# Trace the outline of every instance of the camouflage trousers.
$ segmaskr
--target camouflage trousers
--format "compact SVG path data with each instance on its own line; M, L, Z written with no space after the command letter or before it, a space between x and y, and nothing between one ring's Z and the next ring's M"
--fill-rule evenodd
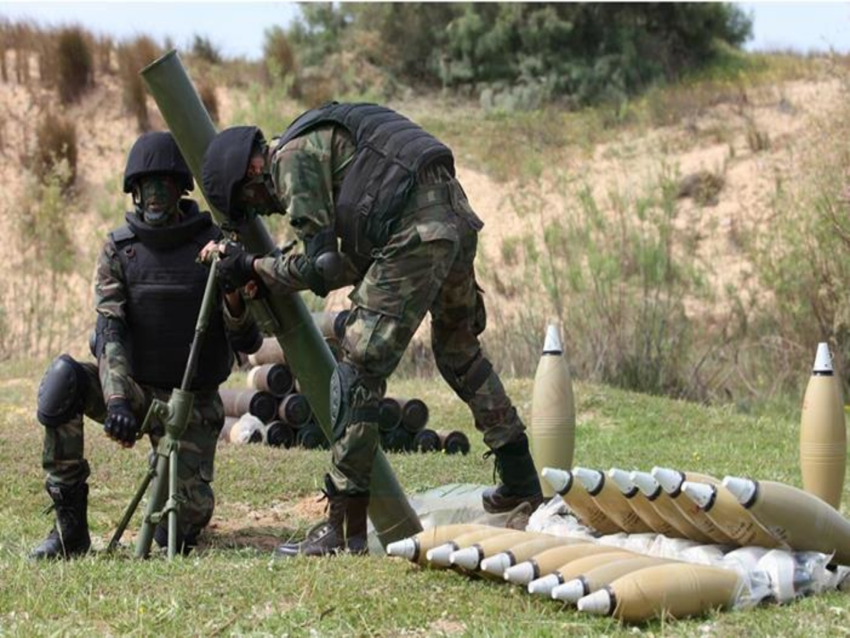
M485 443L494 450L516 439L525 429L498 376L482 353L479 337L487 323L482 290L475 281L474 263L477 247L477 234L483 224L471 208L459 183L454 181L417 187L388 242L379 252L362 280L351 293L352 308L346 327L342 363L351 366L356 373L350 400L354 407L376 406L386 389L386 380L395 369L426 313L430 312L432 321L432 348L438 368L444 378L471 410L476 428L483 433ZM344 493L368 492L373 460L380 441L377 423L355 420L337 435L332 447L333 468L330 476L336 488Z
M214 509L215 500L212 488L215 455L218 436L224 421L224 412L218 392L196 392L192 416L182 439L178 467L178 487L184 500L179 517L179 528L184 537L194 536L209 523ZM44 427L45 434L42 461L48 484L60 486L73 486L86 481L90 474L90 467L84 456L84 440L83 413L56 427ZM85 416L102 424L107 413L102 393L97 366L91 363L82 363L88 382L84 412ZM135 417L141 424L153 399L168 400L171 392L135 384L131 380L129 401ZM149 437L151 445L154 449L165 430L162 424L156 423Z

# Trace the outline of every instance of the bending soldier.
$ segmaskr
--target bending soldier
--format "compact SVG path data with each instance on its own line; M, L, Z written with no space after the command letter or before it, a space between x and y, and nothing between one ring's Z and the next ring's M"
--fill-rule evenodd
M331 409L335 440L332 446L332 471L324 478L330 506L328 527L299 545L282 545L276 553L320 555L347 549L353 552L366 551L366 520L372 464L379 442L377 422L378 403L393 372L426 313L432 313L432 349L441 375L471 410L476 425L494 455L502 483L484 494L484 507L491 512L507 511L525 502L540 504L542 496L524 427L499 378L482 352L479 337L486 325L483 296L473 274L478 232L483 224L471 208L456 177L451 150L402 115L378 105L332 103L301 115L271 147L257 127L234 127L221 132L208 147L203 164L203 185L210 202L234 221L257 214L289 213L289 221L304 246L304 253L277 257L249 254L237 245L227 247L219 264L219 274L235 288L252 281L272 295L309 289L321 296L344 285L354 284L341 362L331 382Z
M199 251L208 241L220 239L221 232L193 200L181 196L194 188L191 173L170 133L156 132L140 136L130 151L124 176L123 192L132 193L135 210L125 215L127 224L110 233L98 259L94 285L98 317L91 347L98 364L78 362L65 353L52 362L39 387L37 419L45 426L43 465L48 474L46 484L56 512L56 525L47 537L31 554L33 558L64 558L88 552L90 544L87 515L89 465L84 456L83 415L103 424L106 435L124 447L133 447L150 403L155 397L167 401L172 389L180 387L207 278L207 268L195 261ZM193 385L194 409L180 450L179 489L186 503L180 509L178 542L187 553L209 521L214 510L213 467L217 438L225 418L217 387L228 377L233 361L232 348L250 353L260 346L261 336L238 294L228 294L220 312L213 314ZM167 528L164 522L154 532L158 545L167 546ZM149 435L154 446L164 432L160 424Z

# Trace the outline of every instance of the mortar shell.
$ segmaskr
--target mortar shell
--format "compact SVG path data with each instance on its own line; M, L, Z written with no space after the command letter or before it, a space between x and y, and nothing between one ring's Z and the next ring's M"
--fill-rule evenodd
M527 585L532 581L546 575L550 574L569 561L586 556L621 551L619 548L591 543L578 543L573 545L555 547L535 555L530 559L505 570L503 575L504 579L514 584Z
M504 528L490 527L488 526L482 529L478 529L459 535L454 538L447 540L444 544L434 547L427 551L426 557L429 564L436 567L448 567L451 565L450 558L452 553L461 549L471 546L475 543L488 538L493 538L514 531Z
M441 446L444 452L449 455L459 454L463 455L467 455L471 449L470 442L466 434L460 431L439 430L437 433L441 441Z
M401 424L402 410L398 400L390 397L386 397L380 400L378 423L381 432L388 432L396 428Z
M253 366L259 366L267 364L286 363L285 357L282 348L275 337L264 338L260 348L257 352L248 355L248 361Z
M423 453L434 452L439 452L441 449L441 439L435 431L428 429L423 429L416 433L413 438L413 447L415 451Z
M409 452L414 450L413 439L413 435L402 427L397 427L392 430L381 433L381 444L384 450L395 452Z
M296 444L305 449L328 449L330 446L324 433L316 423L311 422L298 429L296 436Z
M721 485L710 485L685 481L682 487L684 495L692 500L705 512L712 522L717 527L741 546L755 546L769 548L775 548L783 545L764 529L761 525L737 500L728 490Z
M688 499L681 499L681 487L685 480L713 485L719 484L719 480L709 475L693 472L683 472L666 468L653 467L652 475L661 485L681 514L704 534L710 538L712 543L721 544L735 544L734 540L717 527L706 514L698 506Z
M572 539L547 535L543 537L531 539L515 545L505 551L485 559L480 566L481 570L493 575L502 577L505 570L519 563L524 562L539 553L550 548L580 543L577 539Z
M562 468L572 467L575 442L575 404L569 366L564 355L557 324L548 325L543 351L536 370L533 388L531 418L529 432L532 456L539 473L544 466ZM544 497L550 498L554 495L554 491L547 481L540 480Z
M573 472L598 507L626 533L641 533L652 532L651 528L640 519L630 506L628 501L618 487L608 480L603 472L576 467Z
M275 447L282 447L288 449L295 443L295 432L289 425L281 421L275 420L263 426L263 440L267 445Z
M513 531L493 538L483 539L468 547L460 549L451 554L450 559L451 564L470 571L477 571L482 560L499 553L506 551L515 545L541 537L539 534L522 531Z
M236 417L226 416L224 422L222 429L219 434L219 441L224 441L229 442L229 433L233 426L239 419Z
M591 567L572 580L566 581L554 589L551 594L552 598L570 603L577 603L579 599L608 585L615 580L644 568L675 562L666 559L644 556L634 556Z
M429 409L423 400L415 399L398 399L401 411L401 424L405 429L414 434L420 432L426 427L429 419Z
M681 563L674 563L642 569L617 579L607 586L579 600L578 605L579 610L594 614L611 615L620 620L635 623L644 622L655 617L681 618L706 613L710 610L732 606L741 586L741 580L735 572L721 568Z
M634 553L620 550L606 553L581 557L563 564L550 574L530 583L528 587L529 593L550 597L556 588L575 578L589 569L636 556Z
M249 379L253 388L258 390L267 392L276 397L282 397L293 391L294 385L294 378L288 366L281 364L266 364L250 370Z
M624 531L601 510L584 488L575 478L572 472L548 467L544 467L540 473L547 484L551 485L554 491L559 494L574 515L585 525L602 534L611 534Z
M801 413L800 438L800 462L803 488L837 509L840 505L846 471L847 443L845 415L842 403L840 387L834 375L830 353L826 343L820 343L818 349L814 367L805 392Z
M676 506L672 499L661 487L651 474L644 472L632 472L630 476L655 510L662 518L679 531L679 536L704 544L709 544L715 541L692 523Z
M413 562L424 565L427 561L426 554L429 550L452 540L467 533L483 529L488 526L477 524L455 524L434 527L423 531L411 537L387 545L387 555L404 558Z
M283 397L278 407L277 414L280 419L295 429L302 427L308 423L312 417L312 411L306 396L297 393L293 393Z
M652 505L631 479L627 472L613 467L608 473L609 477L614 481L623 493L635 514L654 532L670 537L676 537L680 536L678 529L671 525L656 512Z
M317 312L311 313L313 320L323 337L327 340L334 340L341 342L345 335L345 328L348 317L350 313L347 309L339 312Z
M810 493L785 484L769 481L754 481L727 476L722 483L771 535L783 542L794 551L815 551L830 554L834 553L833 562L844 565L850 565L850 522L829 504Z

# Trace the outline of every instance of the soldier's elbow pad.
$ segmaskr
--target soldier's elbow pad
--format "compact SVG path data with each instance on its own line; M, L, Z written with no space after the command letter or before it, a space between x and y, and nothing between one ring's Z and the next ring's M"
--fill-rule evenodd
M89 340L90 351L95 358L99 360L104 350L107 343L123 342L126 332L126 326L122 320L117 319L98 314L94 330Z
M85 371L81 365L66 353L56 358L48 368L39 386L37 404L37 417L39 422L46 427L59 427L82 412L89 389L89 383Z

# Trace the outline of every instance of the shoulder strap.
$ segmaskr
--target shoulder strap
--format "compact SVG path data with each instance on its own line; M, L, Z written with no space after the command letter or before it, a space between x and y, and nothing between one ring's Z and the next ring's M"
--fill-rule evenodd
M137 239L135 232L131 229L129 225L125 224L109 233L109 237L116 246L121 243Z

